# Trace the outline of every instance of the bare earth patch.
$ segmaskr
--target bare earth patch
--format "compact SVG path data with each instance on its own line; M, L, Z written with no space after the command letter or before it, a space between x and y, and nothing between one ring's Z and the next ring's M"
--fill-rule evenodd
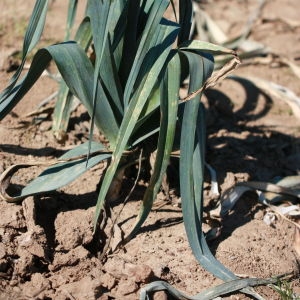
M186 238L178 195L172 194L172 202L153 210L140 232L122 249L110 255L103 264L98 258L97 247L92 235L94 206L97 198L96 187L104 166L96 166L79 179L61 191L42 197L30 197L21 204L11 204L0 201L0 299L138 299L140 288L150 282L158 279L165 280L179 289L191 295L222 282L203 269L194 258ZM207 162L217 171L221 192L240 181L259 180L271 181L274 177L300 174L299 143L300 116L293 115L288 105L279 99L272 99L254 91L247 91L238 84L226 79L213 91L209 91ZM290 272L299 273L299 257L293 247L294 228L290 223L278 218L273 226L268 226L263 220L267 208L258 204L256 193L246 193L238 203L231 214L223 220L221 235L210 243L211 250L224 265L238 275L264 278ZM31 124L32 118L23 117L34 110L41 101L57 89L57 84L44 76L7 118L0 122L0 174L11 164L34 160L48 160L59 156L66 150L88 138L88 121L81 106L73 113L70 131L65 145L58 144L51 134L51 119L47 119L39 125ZM267 2L260 20L253 29L253 38L269 46L276 52L294 60L299 67L300 51L300 26L291 26L284 20L298 22L299 0L276 0ZM21 48L22 36L18 32L29 15L35 1L23 1L19 7L9 0L1 0L0 8L0 90L6 86L12 73L6 73L13 63L11 54ZM253 7L253 1L213 1L205 6L213 17L221 23L225 31L230 35L238 32ZM300 95L299 81L286 66L262 65L241 66L235 74L257 76L284 85ZM46 29L43 38L43 43L59 41L64 34L64 18L68 1L53 1ZM142 182L118 219L115 233L128 232L138 211L144 187ZM16 174L15 183L23 185L39 174L40 168ZM256 290L267 299L281 299L270 287L261 287ZM300 295L300 280L294 277L290 285ZM122 197L124 198L134 182L127 179ZM206 216L214 202L207 196L205 210ZM122 204L116 201L113 205L113 212L119 212ZM228 296L228 299L249 299L241 294ZM168 299L163 293L157 293L154 299ZM207 179L204 195L208 195L209 183ZM165 201L161 192L158 201ZM117 242L118 235L111 245Z

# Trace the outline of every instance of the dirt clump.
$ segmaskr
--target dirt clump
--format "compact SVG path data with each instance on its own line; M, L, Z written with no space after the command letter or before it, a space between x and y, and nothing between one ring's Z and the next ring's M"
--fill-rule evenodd
M0 300L18 299L138 299L140 289L148 283L158 279L166 281L181 290L191 295L223 282L203 269L194 257L186 237L178 193L172 196L172 201L153 210L139 233L121 249L108 255L106 261L101 261L93 236L93 220L97 196L96 189L104 166L96 166L70 185L57 192L46 195L26 198L22 203L8 203L0 200ZM299 116L294 115L287 104L279 99L273 99L253 90L249 91L231 80L225 80L214 89L206 92L207 110L207 161L216 171L221 194L238 182L253 180L271 181L275 178L299 174L300 169ZM238 202L230 214L222 220L220 236L208 243L217 259L236 274L243 277L268 277L291 272L299 274L299 254L294 248L294 226L277 216L271 227L264 222L266 207L258 203L256 192L248 192ZM87 140L89 119L81 105L72 115L72 125L65 144L58 143L53 137L49 117L39 126L23 116L35 109L39 103L59 87L53 80L44 76L6 118L0 122L0 174L12 164L35 160L48 160L59 156L69 149ZM269 46L277 53L291 58L299 67L300 49L299 37L300 25L292 26L291 20L297 21L299 0L267 1L251 37ZM11 54L22 47L22 35L13 40L17 21L28 17L35 1L23 1L18 8L13 1L2 0L6 8L1 10L0 31L0 91L8 84ZM207 4L206 9L232 37L238 32L253 7L251 1L213 1L214 5ZM253 74L284 85L300 95L299 81L286 66L255 64L238 68L236 75ZM44 38L50 36L55 42L61 39L64 31L64 19L68 1L52 1L50 14L57 22L47 23ZM129 231L139 210L144 186L140 184L132 198L125 206L117 223L121 235ZM209 198L210 180L206 173L205 191L205 231L209 228L209 211L216 206L215 199ZM23 186L39 174L40 169L16 174L13 184ZM267 299L281 299L271 287L261 287L256 290ZM296 274L290 285L296 293L300 294L300 281ZM168 299L164 291L154 294L154 299ZM118 212L123 204L116 201L113 205L112 212ZM226 298L250 299L243 294Z

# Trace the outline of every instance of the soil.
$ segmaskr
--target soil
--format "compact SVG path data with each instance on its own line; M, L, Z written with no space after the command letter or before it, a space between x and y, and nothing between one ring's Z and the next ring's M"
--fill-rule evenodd
M29 197L20 204L0 202L0 299L138 299L140 290L146 283L159 279L164 280L191 295L222 282L203 269L194 258L185 234L179 197L175 185L171 187L171 202L166 202L162 191L156 200L164 206L156 205L139 233L122 249L109 255L104 263L98 259L96 246L93 240L93 216L97 197L96 188L103 170L103 164L93 168L73 183L59 191L43 197ZM294 114L283 100L260 93L254 88L248 89L230 80L226 80L207 92L205 100L208 108L207 149L207 161L216 171L221 193L238 182L251 180L270 181L274 178L300 174L299 142L300 116ZM237 204L231 214L222 220L221 234L209 244L212 251L225 266L240 276L264 278L290 272L294 273L289 286L300 295L299 266L299 256L294 247L294 226L280 217L270 226L263 221L267 208L258 203L256 193L246 193ZM79 106L73 113L67 139L64 144L56 142L51 131L51 116L46 116L40 124L37 118L25 116L35 110L42 100L57 90L57 83L44 75L33 88L7 117L0 122L0 174L10 165L30 160L43 161L58 157L67 150L88 140L89 120L83 107ZM259 19L254 24L251 38L270 47L273 52L290 59L299 66L300 52L299 0L275 0L266 2ZM20 1L0 0L0 90L6 86L19 60L14 54L19 52L22 47L22 37L34 0ZM207 1L205 8L229 36L233 37L240 31L249 15L257 5L257 1ZM236 71L235 75L254 75L280 84L300 95L299 80L289 68L277 63L272 63L243 65ZM64 35L67 1L52 1L46 26L40 46L60 41ZM124 232L128 232L138 211L145 185L141 182L126 205L114 229L116 234L112 242L112 247ZM41 168L32 168L14 175L14 184L24 185L40 172ZM134 181L127 179L123 187L121 200L112 204L113 213L118 212ZM216 200L209 198L210 181L209 176L205 186L205 215L216 204ZM272 288L264 286L256 289L265 299L281 299ZM249 299L244 294L233 294L227 299ZM155 294L155 299L170 299L162 292ZM78 1L83 14L84 1ZM212 224L204 224L205 231ZM100 137L95 132L95 139Z

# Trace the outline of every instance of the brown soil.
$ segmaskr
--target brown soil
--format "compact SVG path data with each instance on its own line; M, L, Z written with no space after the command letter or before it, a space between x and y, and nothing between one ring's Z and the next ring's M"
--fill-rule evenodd
M188 244L183 224L179 198L173 193L172 202L153 210L139 233L121 250L109 256L103 265L97 257L97 252L92 240L92 233L94 206L97 198L96 187L103 169L102 165L94 168L67 187L46 197L29 197L21 204L0 203L0 299L138 299L141 286L160 278L191 295L222 282L201 267L196 261ZM247 90L237 83L226 80L207 93L210 99L208 115L208 147L207 160L216 171L221 192L238 181L257 180L269 181L278 176L296 175L300 172L299 141L300 116L294 116L288 105L280 99L274 99L258 93L255 89ZM272 227L262 221L267 208L257 203L257 196L253 193L246 193L238 203L232 213L223 220L221 235L210 243L211 250L221 262L235 273L243 276L268 277L293 271L299 273L299 258L293 247L294 226L279 218ZM52 137L50 117L38 125L25 115L36 109L38 104L57 89L57 84L44 75L28 94L0 124L1 143L0 148L0 173L12 164L33 160L45 160L60 156L64 151L87 140L89 124L83 107L79 107L73 114L67 140L63 146ZM275 0L268 1L259 20L254 26L252 38L267 45L275 52L293 60L299 65L300 53L299 0ZM19 62L10 55L20 49L26 22L35 1L31 0L23 1L0 0L0 90L6 86L12 73L7 73ZM234 36L240 29L257 2L230 0L226 1L209 1L205 8L230 36ZM235 72L239 75L254 75L284 85L300 95L299 81L289 68L272 63L264 65L254 65L242 66ZM60 41L64 34L64 24L67 1L53 1L41 45ZM124 208L115 231L127 231L133 223L145 187L141 184ZM38 168L16 174L14 181L23 185L40 172ZM267 299L281 299L270 287L261 287L256 289ZM300 294L300 281L294 277L290 284L296 293ZM122 196L125 197L133 182L127 179ZM248 299L245 295L237 294L227 299ZM117 201L112 208L114 212L120 211L121 206ZM167 299L162 293L158 293L155 299ZM163 201L165 196L161 193L157 201ZM205 211L214 204L208 201ZM298 25L293 27L285 21L287 20ZM205 186L207 195L210 181Z

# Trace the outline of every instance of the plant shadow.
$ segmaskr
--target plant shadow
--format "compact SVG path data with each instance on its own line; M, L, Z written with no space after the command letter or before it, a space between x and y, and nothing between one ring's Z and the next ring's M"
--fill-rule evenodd
M226 216L222 220L221 225L222 227L220 236L213 240L208 242L211 252L215 255L218 248L219 244L231 236L236 229L250 222L254 219L256 214L265 207L257 201L257 196L252 192L246 192L237 202L231 212Z
M240 89L243 88L245 97L241 99L237 109L232 101L232 91L225 92L218 90L209 90L205 92L208 101L207 148L206 161L216 172L221 194L228 188L233 186L235 182L252 180L269 182L276 178L300 174L300 141L297 134L300 124L296 117L292 118L287 111L282 112L287 120L285 124L280 123L278 128L276 122L281 115L276 115L276 110L273 109L274 100L264 93L260 92L256 87L239 78ZM214 255L219 244L226 239L238 228L253 220L256 213L266 207L257 203L257 195L247 191L237 203L231 213L222 220L222 233L220 237L208 243ZM269 121L275 119L274 123L264 123L266 115ZM204 209L209 210L213 201ZM288 129L289 133L285 133L284 126ZM232 86L236 87L237 83Z

